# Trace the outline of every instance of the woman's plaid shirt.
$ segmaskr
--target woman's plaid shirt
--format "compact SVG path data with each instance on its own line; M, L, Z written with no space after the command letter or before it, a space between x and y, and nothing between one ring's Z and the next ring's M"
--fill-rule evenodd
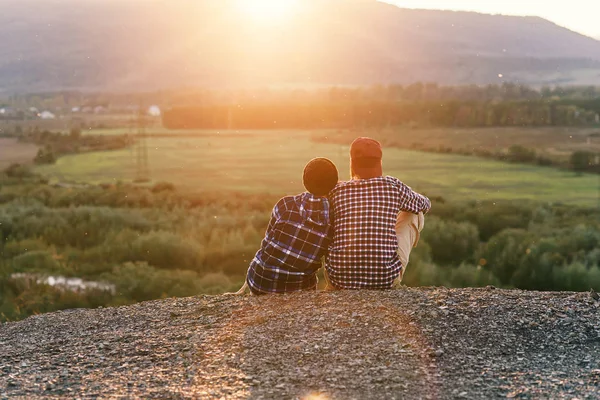
M273 210L271 219L261 246L250 265L247 276L247 282L251 290L256 294L271 293L282 293L310 289L316 289L317 283L316 273L322 265L322 259L326 252L331 240L331 235L329 204L327 198L314 196L308 192L295 196L284 197L276 204Z
M355 180L339 183L330 194L333 223L333 239L326 262L326 266L329 277L334 286L341 289L384 289L391 288L394 280L398 277L403 266L397 253L398 243L395 226L399 212L404 211L413 213L426 212L431 208L430 199L417 193L396 178L387 176L363 180Z

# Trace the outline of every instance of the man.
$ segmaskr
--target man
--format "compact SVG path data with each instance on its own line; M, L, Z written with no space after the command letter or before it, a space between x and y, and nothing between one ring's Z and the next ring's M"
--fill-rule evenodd
M431 204L428 198L415 192L395 177L383 176L382 169L382 151L380 143L371 138L358 138L352 144L350 151L352 181L339 183L329 194L333 220L333 237L326 260L325 275L330 289L387 289L399 284L408 263L411 249L416 246L424 223L423 214L429 211Z

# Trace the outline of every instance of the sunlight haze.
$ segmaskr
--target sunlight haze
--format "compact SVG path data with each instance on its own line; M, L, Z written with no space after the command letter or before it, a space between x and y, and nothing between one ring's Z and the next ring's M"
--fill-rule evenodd
M505 1L501 2L474 0L386 0L386 2L395 4L401 7L412 8L473 11L494 14L537 16L544 18L570 29L595 38L600 38L600 26L597 15L600 10L600 4L587 0L574 0L567 2L529 1Z
M298 0L237 0L235 4L239 11L249 18L261 22L275 22L280 19L284 18L294 13L298 4Z

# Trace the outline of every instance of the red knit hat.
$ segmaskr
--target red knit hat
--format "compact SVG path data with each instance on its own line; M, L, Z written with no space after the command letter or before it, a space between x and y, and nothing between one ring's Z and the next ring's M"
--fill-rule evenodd
M381 176L383 175L381 159L382 161L382 148L380 143L373 139L366 137L360 137L353 141L350 150L350 154L353 172L362 179L367 179Z

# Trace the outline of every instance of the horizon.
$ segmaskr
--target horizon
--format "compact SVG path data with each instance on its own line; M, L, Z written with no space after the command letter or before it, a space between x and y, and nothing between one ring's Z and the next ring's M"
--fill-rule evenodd
M483 2L475 0L377 0L379 1L395 5L402 8L459 11L466 11L497 15L528 16L534 16L543 18L578 33L600 40L600 27L596 20L594 11L600 11L600 5L590 6L587 0L574 0L567 3L559 3L551 4L547 2L535 1L524 2L520 1L507 1L500 3Z

